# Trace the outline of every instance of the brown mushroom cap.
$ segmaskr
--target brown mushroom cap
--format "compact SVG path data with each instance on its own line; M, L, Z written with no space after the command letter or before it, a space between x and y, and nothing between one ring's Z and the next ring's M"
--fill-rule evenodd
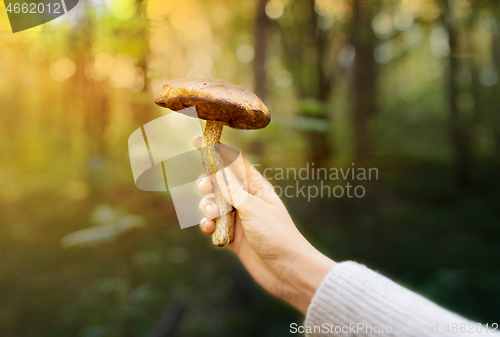
M155 99L155 103L160 106L176 111L191 107L196 107L196 112L199 118L206 120L219 121L231 127L239 129L257 129L265 127L269 124L271 117L270 112L260 99L252 92L242 87L226 81L217 79L187 78L181 78L169 82L159 89ZM186 114L190 114L188 110Z

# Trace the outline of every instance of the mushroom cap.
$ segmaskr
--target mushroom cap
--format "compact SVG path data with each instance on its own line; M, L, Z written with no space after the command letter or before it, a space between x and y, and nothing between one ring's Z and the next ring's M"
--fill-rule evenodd
M195 107L198 118L206 120L223 122L224 124L237 129L259 129L268 125L271 118L270 112L260 99L251 91L242 87L226 81L217 79L189 78L179 78L171 81L164 85L156 94L155 103L160 106L192 116L189 110L182 110L191 107Z

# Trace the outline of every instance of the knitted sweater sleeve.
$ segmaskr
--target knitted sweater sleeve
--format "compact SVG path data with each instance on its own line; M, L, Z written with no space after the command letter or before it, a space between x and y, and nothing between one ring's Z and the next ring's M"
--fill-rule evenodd
M500 328L495 331L489 330L484 326L466 319L443 308L407 289L363 265L351 261L347 261L338 264L327 274L316 291L307 311L304 331L308 337L333 336L436 336L497 336Z

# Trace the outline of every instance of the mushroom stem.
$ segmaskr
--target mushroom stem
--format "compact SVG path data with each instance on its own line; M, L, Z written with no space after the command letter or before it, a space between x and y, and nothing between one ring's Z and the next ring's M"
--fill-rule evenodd
M218 145L220 140L224 123L216 121L207 120L205 128L202 147L201 151L202 155L202 160L206 174L210 177L213 187L215 200L219 208L221 215L215 219L216 225L215 231L212 234L212 241L214 246L220 247L227 245L233 241L234 235L235 213L231 205L226 202L221 193L217 184L215 174L219 171L224 169L224 165L216 145Z

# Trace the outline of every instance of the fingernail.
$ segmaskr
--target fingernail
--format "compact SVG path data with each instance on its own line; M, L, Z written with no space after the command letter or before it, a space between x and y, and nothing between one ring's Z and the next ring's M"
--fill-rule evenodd
M210 216L211 214L212 206L210 205L206 205L205 207L205 211L206 215Z
M201 174L198 178L197 184L197 188L199 188L201 183L204 182L204 181L206 177L206 176L204 173L202 176Z

